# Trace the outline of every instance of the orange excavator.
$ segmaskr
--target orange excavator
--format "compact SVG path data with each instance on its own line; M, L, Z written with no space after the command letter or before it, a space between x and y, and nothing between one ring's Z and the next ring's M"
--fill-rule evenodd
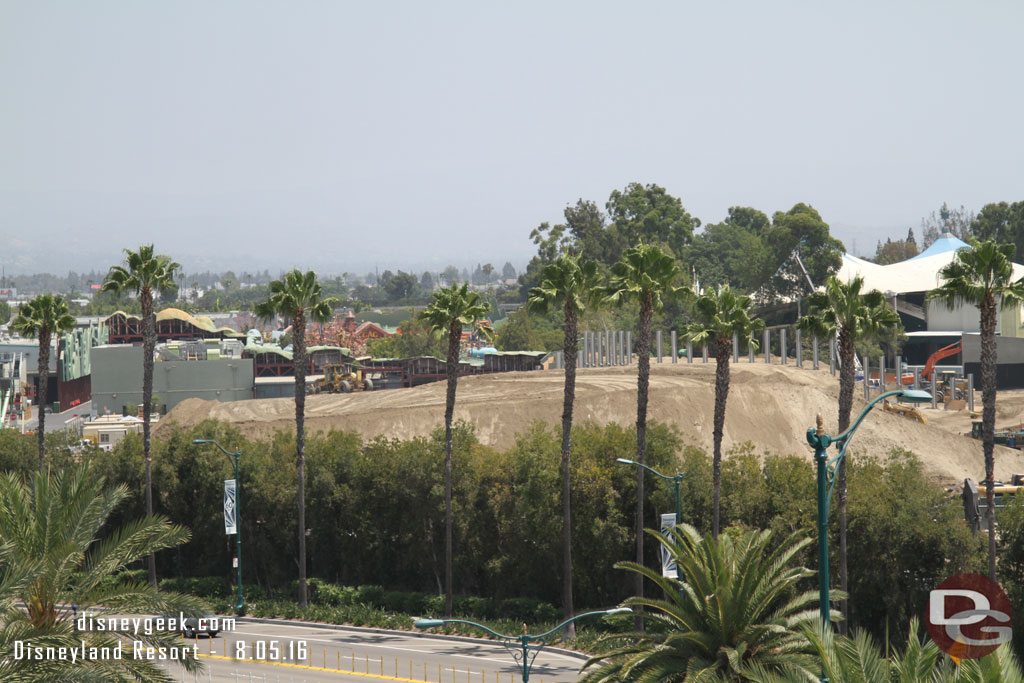
M921 374L922 379L927 380L931 380L931 376L935 366L939 361L950 356L960 353L961 349L961 342L958 341L940 349L929 357Z

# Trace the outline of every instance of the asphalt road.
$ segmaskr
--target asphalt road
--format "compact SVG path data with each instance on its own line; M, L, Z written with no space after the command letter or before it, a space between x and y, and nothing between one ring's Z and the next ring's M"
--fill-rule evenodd
M206 668L201 674L188 674L176 666L168 670L180 681L287 683L394 681L405 683L519 683L523 673L508 651L497 642L483 640L470 642L346 629L327 629L283 623L266 624L241 619L232 632L223 632L213 639L202 637L198 640L199 655ZM531 668L530 683L575 682L584 659L543 649Z
M82 403L58 414L49 413L46 415L45 426L46 433L53 433L65 429L66 425L65 423L76 415L88 418L91 412L91 401ZM33 417L25 421L25 430L27 431L36 429L38 423L36 406L32 406ZM15 428L20 428L20 422L13 422L8 424Z

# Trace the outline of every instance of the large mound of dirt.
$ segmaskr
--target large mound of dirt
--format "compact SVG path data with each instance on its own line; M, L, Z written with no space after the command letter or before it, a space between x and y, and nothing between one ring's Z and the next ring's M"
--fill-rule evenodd
M742 362L731 366L731 381L724 435L724 448L752 441L760 452L812 454L804 435L820 412L825 418L826 431L836 434L838 381L826 371ZM465 377L459 382L455 416L473 423L482 442L501 448L512 445L515 435L537 420L560 424L564 377L558 370ZM381 435L402 439L428 434L443 422L445 387L444 381L414 388L342 395L309 395L306 404L306 424L308 432L348 429L370 437ZM931 424L925 425L876 409L858 430L851 449L884 452L895 445L917 452L934 478L952 484L968 476L980 481L984 475L981 443L963 435L971 429L968 412L951 412L940 409L923 409ZM692 444L711 450L715 363L652 364L648 418L676 425ZM208 418L229 422L255 437L294 428L293 399L264 399L228 403L190 399L175 407L156 430L158 435L174 423L188 427ZM636 414L636 370L636 366L578 370L575 420L632 424ZM1001 392L998 425L1024 417L1024 392ZM1012 472L1024 472L1024 457L1016 450L997 447L996 476L1007 479ZM864 405L862 392L855 392L854 417Z

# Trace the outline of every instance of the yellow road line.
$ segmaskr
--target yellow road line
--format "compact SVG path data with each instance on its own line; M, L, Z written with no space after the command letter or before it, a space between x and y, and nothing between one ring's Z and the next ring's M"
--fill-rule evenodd
M413 679L374 674L321 667L310 665L305 665L254 659L239 659L232 657L202 653L198 653L198 657L229 661L233 661L240 664L252 664L267 665L335 673L369 678L393 681L400 681L404 683L423 683L425 682Z

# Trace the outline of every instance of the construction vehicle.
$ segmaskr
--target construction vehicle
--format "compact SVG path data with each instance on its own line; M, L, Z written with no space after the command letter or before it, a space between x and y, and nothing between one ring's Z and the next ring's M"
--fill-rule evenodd
M927 425L928 421L924 414L916 406L899 403L891 403L887 400L883 404L883 409L888 412L891 412Z
M1019 450L1024 449L1024 424L1016 430L1012 427L1001 430L993 430L993 442L996 444L1018 449ZM972 428L970 436L976 439L982 439L982 421L972 421Z
M357 367L351 363L339 363L337 364L327 364L323 366L323 377L314 384L314 393L351 393L355 391L371 391L375 388L371 378L364 375L363 367Z
M961 352L961 342L958 341L940 349L929 357L924 368L921 373L921 377L926 381L931 380L931 376L936 364L941 360L950 356L955 355Z
M988 507L987 492L987 480L983 480L975 484L973 480L968 478L964 480L961 496L964 504L965 520L972 531L979 532ZM1024 495L1024 474L1013 474L1010 485L1006 485L998 480L993 482L994 505L996 509L1004 508L1009 500L1018 495Z
M966 400L969 386L967 379L961 377L957 377L955 371L942 371L935 379L933 385L937 402L943 403L947 403L954 400Z

